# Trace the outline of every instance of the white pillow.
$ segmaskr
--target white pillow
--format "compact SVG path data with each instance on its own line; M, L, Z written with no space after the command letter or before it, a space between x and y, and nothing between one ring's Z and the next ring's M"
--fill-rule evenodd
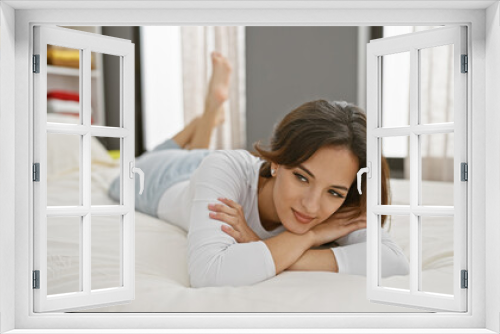
M75 170L79 170L80 165L80 148L79 150L80 141L79 136L75 135L47 134L47 177L54 176ZM114 162L105 147L101 144L97 138L91 136L91 153L92 163L98 162L114 164ZM78 118L74 116L57 114L47 114L47 122L78 124Z

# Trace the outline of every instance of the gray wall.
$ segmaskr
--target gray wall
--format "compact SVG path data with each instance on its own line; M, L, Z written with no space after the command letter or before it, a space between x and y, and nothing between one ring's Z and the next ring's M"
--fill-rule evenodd
M246 27L246 43L247 137L247 149L252 150L252 144L261 138L267 144L275 123L287 113L305 102L317 99L340 100L357 103L357 57L358 27L276 27Z
M141 59L140 50L140 38L139 27L127 26L102 26L102 34L108 36L116 37L128 40L135 44L135 139L135 156L141 155L144 151L143 125L142 118L142 103L141 80L140 63ZM119 96L119 90L120 66L116 56L103 55L104 93L105 97L106 125L111 126L119 126L120 122L120 112L119 99L108 97ZM120 149L120 140L113 138L105 138L101 140L107 149Z
M103 54L103 69L104 81L106 120L106 126L119 126L120 122L119 105L119 99L109 97L120 97L120 87L119 83L120 75L120 66L119 59L114 59L118 57ZM102 34L108 36L120 38L133 41L134 37L133 27L111 26L104 26L102 29Z

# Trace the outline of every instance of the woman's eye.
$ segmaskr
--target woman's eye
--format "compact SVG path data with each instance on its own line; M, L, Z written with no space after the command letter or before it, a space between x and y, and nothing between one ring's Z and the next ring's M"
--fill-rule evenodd
M343 198L345 197L343 196L339 193L333 190L328 191L331 192L329 193L336 197Z
M307 181L307 178L306 178L302 175L298 173L294 173L294 174L299 180L305 182L303 181Z
M307 182L308 181L307 178L302 175L298 173L293 173L299 181L303 182ZM337 197L343 199L344 197L344 196L337 192L333 190L330 190L329 193L335 197Z

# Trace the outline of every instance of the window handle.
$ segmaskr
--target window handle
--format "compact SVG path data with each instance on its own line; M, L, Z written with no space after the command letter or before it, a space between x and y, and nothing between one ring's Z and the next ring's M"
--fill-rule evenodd
M359 194L362 194L361 185L362 178L361 180L361 178L363 173L367 173L367 177L370 178L371 178L371 162L367 162L367 167L363 168L360 169L357 173L357 187Z
M143 192L144 188L144 180L145 176L143 171L141 169L134 166L134 161L131 161L129 164L129 175L131 179L134 179L135 173L139 174L140 178L140 190L139 192L140 196Z

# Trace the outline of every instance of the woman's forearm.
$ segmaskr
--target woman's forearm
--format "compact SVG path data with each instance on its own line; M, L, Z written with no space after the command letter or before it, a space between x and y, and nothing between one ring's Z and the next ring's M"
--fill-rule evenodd
M285 231L274 237L264 240L263 241L270 251L275 265L276 275L288 268L298 260L309 249L313 246L315 241L313 233L310 231L302 235L298 235L288 231Z
M318 271L339 272L338 267L336 259L334 254L331 249L309 249L294 263L286 270L307 271Z

